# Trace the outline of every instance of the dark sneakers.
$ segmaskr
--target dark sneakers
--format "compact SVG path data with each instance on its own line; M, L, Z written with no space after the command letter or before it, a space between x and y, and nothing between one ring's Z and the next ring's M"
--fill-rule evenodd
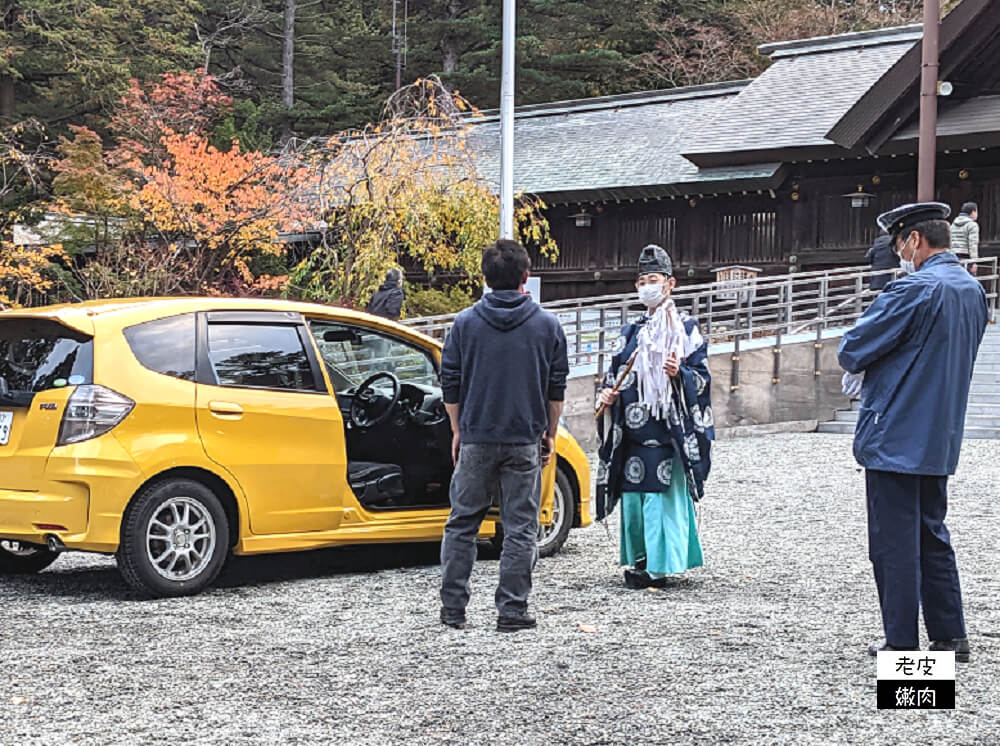
M466 625L466 618L464 610L458 610L442 607L440 613L440 619L441 623L454 629L464 629Z
M941 641L932 641L929 647L929 651L955 651L955 660L958 662L969 662L970 658L970 646L968 638L958 638L956 639Z
M871 643L868 647L868 652L870 656L877 657L878 652L883 651L908 651L917 650L917 648L905 648L892 646L882 640Z
M502 632L515 632L523 630L532 629L536 628L536 619L525 611L506 615L498 616L497 625L497 631Z
M501 632L513 632L536 628L536 619L525 611L504 615L498 616L497 625L497 630ZM440 620L443 625L459 630L466 629L466 616L464 610L458 610L442 607L440 613Z

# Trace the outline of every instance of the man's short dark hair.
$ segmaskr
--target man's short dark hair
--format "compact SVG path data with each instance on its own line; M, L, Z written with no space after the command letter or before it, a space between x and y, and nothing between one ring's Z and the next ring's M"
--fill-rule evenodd
M387 271L385 278L386 282L394 283L398 283L402 277L402 273L397 269L391 269Z
M971 215L972 212L978 212L978 205L974 202L967 202L962 205L960 212L964 214Z
M950 246L950 226L948 222L944 220L927 220L916 224L906 229L897 236L904 239L912 232L916 232L921 236L926 239L928 246L933 249L948 249Z
M516 290L520 288L526 271L530 268L530 259L524 247L514 240L500 239L485 249L482 261L482 269L487 285L493 290Z

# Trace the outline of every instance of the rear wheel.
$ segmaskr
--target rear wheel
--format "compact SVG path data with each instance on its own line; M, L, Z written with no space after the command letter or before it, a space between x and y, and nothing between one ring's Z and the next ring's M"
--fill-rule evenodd
M17 541L3 540L0 544L0 574L34 574L48 567L58 558L58 554L44 547Z
M200 592L216 578L225 561L229 546L229 528L225 512L217 496L203 484L186 478L161 482L146 488L136 497L126 513L117 559L120 572L129 585L144 594L156 597L191 595Z

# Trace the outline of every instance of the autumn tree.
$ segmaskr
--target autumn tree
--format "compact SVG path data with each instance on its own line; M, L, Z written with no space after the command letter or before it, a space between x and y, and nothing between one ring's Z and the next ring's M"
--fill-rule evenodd
M250 264L255 254L276 255L283 250L278 238L281 227L300 218L297 203L281 197L299 178L295 161L243 149L236 140L223 150L210 142L212 124L229 102L210 78L200 75L166 75L148 88L133 82L112 118L113 142L106 147L99 135L84 127L73 128L73 138L63 138L58 149L62 157L55 165L56 210L83 218L83 223L93 227L87 258L74 266L80 289L86 297L215 292L256 292L273 289L283 281L255 275Z
M33 209L32 201L38 197L42 189L44 172L48 164L49 152L43 128L37 122L27 121L0 129L0 309L33 304L44 300L58 281L51 267L63 258L61 245L35 245L15 235L18 226L31 221Z
M292 271L289 293L307 298L351 306L364 304L390 267L415 268L430 274L446 274L468 287L481 286L481 252L484 245L495 239L499 216L499 202L480 173L467 144L477 116L464 99L445 89L437 79L427 79L404 88L391 98L381 123L308 144L298 155L318 180L313 190L326 225L322 243ZM557 250L541 211L545 204L534 198L522 195L515 210L521 239L537 247L543 255L554 258Z

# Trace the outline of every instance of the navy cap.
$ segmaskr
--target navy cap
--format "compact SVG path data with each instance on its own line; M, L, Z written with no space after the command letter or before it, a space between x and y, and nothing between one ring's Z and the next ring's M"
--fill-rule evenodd
M951 209L947 204L936 202L917 203L905 204L878 216L877 221L880 228L895 236L900 234L919 223L931 220L945 220L951 215Z
M670 257L664 249L656 245L648 245L643 248L639 258L638 266L639 270L639 276L652 273L657 273L672 276L672 262Z

